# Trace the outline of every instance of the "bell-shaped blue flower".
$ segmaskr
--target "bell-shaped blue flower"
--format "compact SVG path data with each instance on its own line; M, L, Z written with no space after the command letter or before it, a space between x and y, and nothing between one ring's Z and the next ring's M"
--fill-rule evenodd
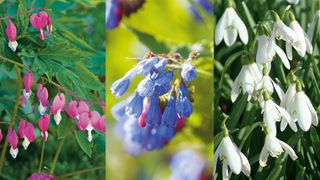
M179 89L179 93L176 105L176 110L179 118L189 118L192 113L192 104L188 96L188 91L186 85L182 82L180 85Z
M186 63L185 62L182 66L181 76L183 80L187 81L188 82L192 81L196 76L197 74L197 72L195 68L192 64Z
M143 110L143 99L144 99L143 97L139 95L140 94L136 92L134 96L128 104L127 103L126 109L126 113L129 115L134 115L135 117L139 117L141 114Z
M159 134L162 138L165 144L166 143L168 142L175 136L176 132L175 128L166 126L165 125L161 125L158 129L158 132Z
M161 111L159 103L159 97L157 96L151 96L151 98L149 108L146 115L146 124L152 127L156 127L160 125L161 121Z
M165 72L163 76L160 79L156 80L154 91L155 94L159 96L161 96L167 93L171 88L170 83L173 78L174 74L172 71L168 71L166 72Z
M174 128L176 127L178 119L176 109L176 97L174 91L172 91L172 92L168 99L167 104L165 108L164 113L163 113L161 121L161 125L163 125Z
M161 59L158 63L157 62L151 70L150 75L151 79L155 80L161 78L164 73L164 69L165 69L167 63L167 59Z
M138 92L140 96L144 97L148 97L153 95L155 86L155 81L153 81L150 77L150 75L149 75L146 77L139 83L136 91Z
M147 150L154 150L161 149L164 145L163 138L159 135L158 128L149 126L146 127L147 131L147 134L145 134L145 142L143 143L143 147Z
M159 61L158 57L152 57L148 59L145 59L141 61L137 64L137 72L139 75L146 76L148 75L155 64Z
M136 70L137 69L133 68L131 70L127 72L124 76L116 81L112 84L110 89L111 89L112 94L119 98L120 97L126 92L131 82L135 76L136 74Z

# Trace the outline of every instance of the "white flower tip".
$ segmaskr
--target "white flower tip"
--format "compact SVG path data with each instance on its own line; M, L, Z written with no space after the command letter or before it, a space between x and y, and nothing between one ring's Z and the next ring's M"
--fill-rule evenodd
M13 159L14 158L15 159L16 158L19 151L18 148L14 149L11 147L9 153L10 151L10 153Z
M28 92L27 93L25 89L23 89L23 93L24 97L28 100L32 94L32 91L31 90Z
M25 150L27 150L28 147L30 143L30 142L25 136L23 143L22 144Z
M38 105L38 110L41 115L44 115L46 111L46 107L43 106L41 102L40 103L39 107Z
M59 111L55 116L54 114L54 118L56 125L59 125L60 121L61 123L62 117L60 113Z
M14 52L15 52L18 45L17 41L9 41L8 44L9 48Z
M259 160L259 164L261 167L265 167L267 165L265 161Z

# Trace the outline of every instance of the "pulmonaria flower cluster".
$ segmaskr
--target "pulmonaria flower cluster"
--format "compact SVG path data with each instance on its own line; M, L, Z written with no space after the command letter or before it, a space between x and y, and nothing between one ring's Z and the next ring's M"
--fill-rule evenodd
M192 52L187 60L183 60L180 55L171 53L167 55L163 54L157 55L149 53L121 78L111 85L111 92L118 97L122 96L127 90L132 80L138 75L145 77L138 85L133 95L119 104L113 112L116 119L120 119L119 123L121 123L125 126L124 130L127 134L125 142L130 141L130 144L135 144L144 150L149 150L160 149L171 140L179 129L184 125L184 121L191 116L193 110L188 88L189 84L197 76L197 71L192 62L197 54L196 52Z
M44 84L39 83L37 87L37 94L36 94L38 102L37 106L40 117L37 123L41 133L40 133L44 141L47 141L48 137L48 130L50 123L50 116L52 115L57 126L63 119L62 111L63 113L67 104L64 93L58 93L50 104L49 100L49 96L48 91ZM106 133L106 128L105 115L100 116L100 114L96 111L90 111L90 109L86 102L73 100L69 102L68 107L66 111L70 118L71 119L76 119L75 125L82 131L88 130L88 141L91 142L93 138L92 130L99 131L102 133ZM18 146L19 137L23 139L22 145L26 151L28 147L35 139L35 128L33 124L22 118L19 122L18 128L19 136L11 126L8 130L7 137L10 147L10 153L14 159L16 158L19 151ZM22 104L26 104L32 96L32 89L34 82L34 77L31 72L27 72L24 76L24 88L22 96L25 102ZM0 128L0 142L2 139L2 132Z
M45 31L44 33L44 28L47 27L47 30L50 35L52 32L52 22L51 18L45 11L41 11L41 12L37 14L35 13L30 16L30 22L35 28L40 30L40 34L39 36L41 40L45 40L46 36ZM8 44L9 48L14 52L16 51L18 44L17 40L16 42L17 35L17 31L16 27L12 21L12 19L8 19L8 20L5 32L9 41Z
M292 65L290 61L295 58L292 49L296 50L297 58L301 58L305 57L307 53L312 54L314 50L310 39L314 36L308 36L314 32L310 29L307 34L302 28L292 12L289 9L287 12L290 22L288 27L275 11L271 10L270 14L273 19L273 23L261 23L257 24L257 52L247 52L242 54L243 64L239 73L233 83L231 91L231 101L235 102L240 95L240 91L248 96L247 101L258 101L261 108L262 119L261 126L265 134L265 142L259 157L259 163L261 167L266 167L269 155L276 158L283 153L288 153L292 160L296 160L298 157L293 149L286 143L277 138L278 131L277 124L279 122L280 131L284 131L288 125L294 133L299 130L308 131L312 125L318 126L318 118L317 113L309 98L303 91L303 87L302 82L295 75L296 70L292 70ZM215 172L218 159L223 160L222 171L222 175L223 179L230 179L229 169L236 174L243 172L246 176L250 176L250 165L247 158L231 140L225 122L223 120L222 129L224 136L220 144L215 151L214 168ZM230 13L235 14L234 10L230 8L231 0L229 1L226 11L218 22L216 30L216 45L224 38L227 46L232 45L235 41L238 29L240 35L248 33L245 28L241 28L242 24L237 15L230 17ZM272 67L271 63L277 54L288 71L288 88L286 94L273 78L269 74ZM282 41L285 45L285 51L281 49L280 45L277 45L277 41ZM275 91L279 99L279 103L271 97ZM315 27L315 23L311 23L311 29ZM291 3L298 3L298 1L287 1ZM278 66L282 66L282 64L275 64Z

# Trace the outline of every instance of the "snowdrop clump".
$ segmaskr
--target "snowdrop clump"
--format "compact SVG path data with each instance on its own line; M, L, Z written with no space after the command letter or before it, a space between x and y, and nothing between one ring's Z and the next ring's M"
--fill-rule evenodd
M256 127L261 127L265 135L265 140L259 156L259 165L263 167L267 166L268 155L277 158L284 153L289 155L292 160L299 159L292 145L278 139L280 133L286 129L289 124L291 133L296 133L300 131L306 132L310 130L311 126L318 126L318 116L315 108L308 96L308 94L303 91L304 85L303 81L296 76L297 72L301 71L296 63L297 59L301 59L305 62L308 54L313 54L316 48L313 47L312 40L317 32L315 32L316 27L320 14L320 10L318 10L306 33L294 15L293 11L287 8L281 17L273 10L266 12L268 20L263 19L254 27L255 39L249 39L248 32L249 25L245 25L238 15L235 10L234 2L229 0L222 16L217 22L215 33L215 44L219 45L223 39L228 48L235 43L238 33L244 45L250 46L243 53L237 56L242 56L242 66L238 75L234 80L231 86L231 102L234 103L241 97L241 93L247 96L247 102L253 104L261 110L262 117L261 122L256 122ZM251 161L249 162L245 152L241 149L243 144L238 147L231 139L229 133L226 121L230 118L227 116L221 125L223 137L214 154L214 178L218 177L217 168L217 163L219 159L222 161L222 179L230 179L229 168L234 174L239 175L241 171L246 176L250 176L251 165L256 165ZM272 70L276 66L280 67L284 76L283 80L286 84L280 84L279 77L274 77ZM293 5L298 4L300 0L287 0ZM279 58L281 61L272 62L275 58ZM284 94L283 88L288 87ZM287 79L284 77L287 71ZM284 65L286 70L282 69Z

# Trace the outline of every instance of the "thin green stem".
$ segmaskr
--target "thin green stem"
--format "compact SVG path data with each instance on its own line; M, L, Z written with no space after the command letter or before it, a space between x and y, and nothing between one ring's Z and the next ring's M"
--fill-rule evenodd
M53 175L55 168L55 166L57 162L58 158L64 143L65 139L64 137L59 143L58 147L56 151L54 159L52 165L51 169L49 174L52 175Z
M43 139L42 142L41 153L39 166L38 173L42 172L41 171L44 157L45 144L45 142Z
M14 127L13 126L13 122L15 121L18 109L20 102L20 95L22 88L22 84L20 68L17 66L15 66L17 79L17 94L14 107L13 110L11 118L9 125L10 128ZM0 174L2 171L5 158L5 154L8 147L8 139L6 138L1 154L0 161Z
M262 122L257 122L253 124L250 129L246 134L245 137L242 138L242 141L239 147L239 149L242 149L247 139L255 128L261 126L262 128L263 124Z
M72 172L62 175L55 177L59 179L60 178L64 178L78 174L80 174L93 171L105 168L105 165L100 165L102 166L93 167L89 168L76 171Z

